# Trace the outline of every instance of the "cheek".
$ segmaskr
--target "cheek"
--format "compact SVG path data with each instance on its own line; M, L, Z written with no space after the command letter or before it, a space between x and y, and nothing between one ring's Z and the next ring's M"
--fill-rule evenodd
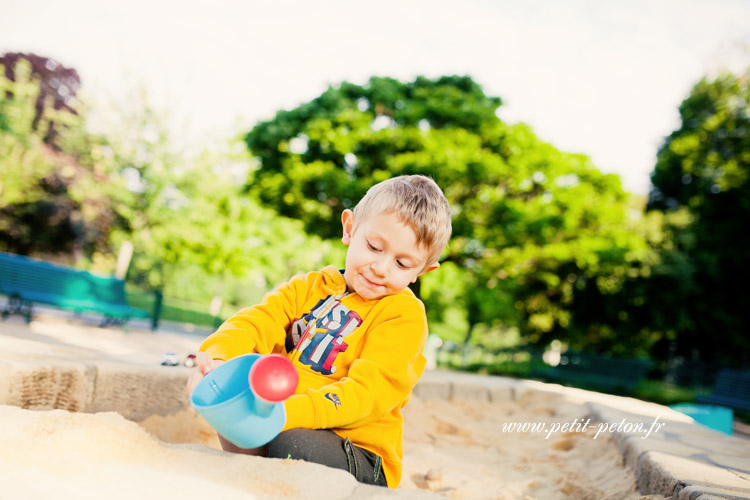
M346 260L347 266L351 266L358 267L362 266L366 261L366 256L361 248L357 248L352 245L347 253Z
M399 276L397 280L400 287L403 288L407 287L414 280L416 275L414 273L406 272Z

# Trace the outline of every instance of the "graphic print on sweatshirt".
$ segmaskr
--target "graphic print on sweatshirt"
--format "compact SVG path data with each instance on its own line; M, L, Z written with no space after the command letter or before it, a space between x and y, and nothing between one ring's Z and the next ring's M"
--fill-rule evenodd
M288 332L286 344L287 352L291 352L299 342L305 330L310 327L309 333L297 349L300 353L299 362L309 366L316 372L326 375L334 374L337 368L333 365L339 353L345 351L349 346L343 339L352 333L362 322L361 317L354 311L350 310L340 302L341 296L327 296L316 304L311 311L293 322ZM315 324L310 325L311 320Z

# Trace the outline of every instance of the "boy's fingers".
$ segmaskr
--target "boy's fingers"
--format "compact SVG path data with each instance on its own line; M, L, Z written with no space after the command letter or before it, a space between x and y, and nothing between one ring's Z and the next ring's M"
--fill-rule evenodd
M189 376L187 386L188 394L192 394L193 391L203 377L204 375L200 370L196 368Z
M188 378L187 385L188 394L191 394L200 381L204 378L204 376L223 363L223 360L213 359L207 354L204 352L198 352L195 359L196 364L195 368Z
M207 353L203 352L198 352L196 356L196 363L200 370L204 375L211 371L212 367L212 359Z

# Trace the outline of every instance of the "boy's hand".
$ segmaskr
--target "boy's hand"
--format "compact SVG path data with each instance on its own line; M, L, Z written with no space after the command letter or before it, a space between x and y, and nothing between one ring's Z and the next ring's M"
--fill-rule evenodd
M198 384L204 377L205 375L225 362L226 361L211 358L204 352L198 352L196 356L196 367L188 379L187 388L189 396Z

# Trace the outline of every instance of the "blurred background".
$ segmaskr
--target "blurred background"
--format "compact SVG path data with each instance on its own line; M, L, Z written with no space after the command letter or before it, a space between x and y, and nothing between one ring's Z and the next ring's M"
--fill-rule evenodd
M453 209L454 234L438 272L426 275L414 289L426 304L432 333L429 346L438 364L492 373L560 380L559 366L586 363L592 371L609 372L612 380L584 373L563 381L670 403L707 391L720 367L749 368L750 285L750 192L750 3L742 1L589 1L343 2L339 1L173 2L160 0L119 2L4 2L0 32L0 250L95 273L124 277L128 303L159 319L211 327L296 273L344 263L339 218L373 183L399 174L428 174L442 186Z

